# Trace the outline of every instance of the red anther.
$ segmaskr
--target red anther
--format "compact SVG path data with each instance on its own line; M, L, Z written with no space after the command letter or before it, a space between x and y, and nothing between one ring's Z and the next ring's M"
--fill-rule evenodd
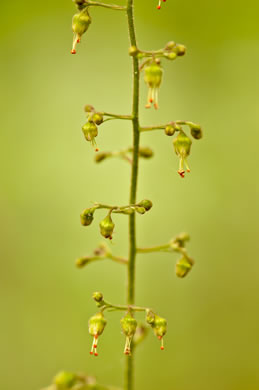
M78 37L77 42L78 43L80 43L80 39Z
M110 236L109 239L112 240L112 236Z
M158 336L158 339L161 340L162 338L162 336Z
M90 355L93 355L93 353L94 352L90 351Z
M190 173L190 169L187 169L187 172Z
M163 350L164 350L164 346L161 346L160 349Z
M154 106L155 109L158 109L158 104L155 103Z
M98 353L96 352L93 354L96 356L98 356Z
M99 148L97 148L96 147L95 152L99 152Z
M150 103L153 103L153 99L151 97L149 100Z
M76 54L76 50L74 49L72 49L71 52L71 54Z
M183 178L185 177L185 172L183 171L178 171L179 175Z
M129 349L128 351L127 349L124 353L125 355L129 355L130 353Z
M166 2L166 0L163 0L163 2Z
M146 103L145 108L151 108L150 104L147 104Z
M97 344L95 344L94 343L93 348L97 348Z
M159 11L161 8L161 6L158 5L157 8Z

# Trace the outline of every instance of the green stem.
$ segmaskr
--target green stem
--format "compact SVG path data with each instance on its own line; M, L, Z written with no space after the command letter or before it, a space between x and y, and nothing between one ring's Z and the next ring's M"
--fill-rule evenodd
M119 6L114 4L110 4L102 3L97 1L85 0L85 5L88 6L98 6L115 10L119 10L126 11L126 7L124 6Z
M140 253L149 253L162 251L166 251L170 250L170 244L166 244L164 245L157 246L146 248L137 248L137 252Z
M138 173L139 145L140 132L139 131L139 62L137 57L132 57L133 65L133 90L132 113L133 137L133 155L131 175L130 204L135 204L136 202L137 181ZM135 213L129 216L129 251L128 274L127 299L128 306L134 304L135 298L135 270L136 248L136 236ZM133 6L134 0L127 0L127 9L128 27L131 46L137 46L134 22L134 15ZM124 390L133 390L133 378L134 374L133 359L133 351L131 356L126 356L125 381Z

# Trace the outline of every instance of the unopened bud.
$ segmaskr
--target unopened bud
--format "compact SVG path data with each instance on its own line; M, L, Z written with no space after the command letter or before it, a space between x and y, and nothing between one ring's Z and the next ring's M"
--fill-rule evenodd
M185 55L186 51L186 49L184 45L178 44L177 43L176 50L175 48L176 53L178 56L182 56Z
M85 104L84 111L89 113L90 112L94 111L94 107L91 105L87 104L86 106Z
M169 60L173 60L177 58L177 54L174 52L169 53L165 52L164 54L167 59Z
M152 208L153 204L150 200L146 199L145 199L138 203L138 206L143 207L144 207L146 211L148 211Z
M103 123L103 115L100 113L94 113L91 118L91 121L95 123L97 125L99 125Z
M99 303L103 301L103 294L100 292L94 292L92 296L95 301Z
M172 125L170 124L166 126L165 129L165 134L168 136L173 136L175 132L175 127Z
M140 147L139 150L139 155L140 157L148 159L149 158L153 157L153 153L154 154L152 149L148 147Z
M56 386L58 390L66 390L71 388L72 387L73 387L77 380L77 376L75 374L68 372L62 371L57 374L54 379L53 382Z
M176 45L177 44L173 41L170 41L166 44L165 49L165 50L170 51L174 49Z
M82 225L85 226L89 226L92 222L94 218L94 216L95 208L87 208L89 209L85 209L80 215L80 220Z
M135 56L137 55L139 51L138 50L136 46L131 46L129 49L129 55L134 57Z
M155 313L151 310L148 310L146 314L146 322L150 325L152 326L155 322L155 317L156 317Z
M191 136L192 134L193 138L198 140L202 138L202 130L200 125L194 124L190 124Z
M140 214L145 214L146 210L144 207L140 207L139 206L135 207L136 212Z
M184 257L183 257L176 263L176 267L175 270L176 274L179 278L183 278L184 277L188 274L192 267L194 263L192 259Z
M99 227L100 225L100 231L103 237L104 236L106 238L112 239L112 235L114 230L115 225L112 220L111 217L110 213L100 222Z

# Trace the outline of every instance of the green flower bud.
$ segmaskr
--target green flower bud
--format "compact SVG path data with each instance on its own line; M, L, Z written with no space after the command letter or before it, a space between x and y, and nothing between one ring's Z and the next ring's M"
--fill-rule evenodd
M94 111L94 107L91 105L87 105L89 104L85 105L84 110L84 111L88 113Z
M174 52L170 52L172 53L164 53L165 57L169 60L175 60L177 58L177 54Z
M165 50L170 51L174 49L176 45L177 44L173 41L170 41L166 44L165 49Z
M58 390L66 390L71 388L75 384L77 380L77 376L75 374L68 372L62 371L57 374L52 382L56 385Z
M190 126L191 134L193 137L193 138L198 140L202 138L202 130L200 125L195 124L191 124Z
M112 220L111 217L110 213L99 223L101 235L105 237L106 238L112 239L112 236L115 225Z
M96 147L96 143L95 138L98 134L98 129L95 123L91 122L87 122L82 128L82 130L84 134L86 140L92 143L92 146L96 148L95 149L96 151L100 150Z
M144 79L149 88L148 93L148 97L147 101L146 108L150 108L151 107L151 103L154 103L154 106L157 110L158 106L158 89L160 86L162 79L163 71L161 67L160 62L159 60L155 60L145 66L144 71L145 72Z
M139 206L135 207L136 212L140 214L145 214L146 210L144 207L137 207Z
M89 209L85 209L80 215L80 220L82 225L85 226L89 226L92 222L94 218L94 213L96 209L94 208L87 208Z
M176 268L175 270L176 274L179 278L183 278L184 277L188 274L192 267L194 263L192 259L184 257L182 257L176 264Z
M95 155L95 162L97 163L101 162L107 158L108 156L109 158L111 154L107 152L102 152Z
M173 136L175 132L175 127L172 125L170 124L166 126L165 129L165 134L168 136Z
M74 15L72 21L72 30L74 34L73 43L72 47L71 54L76 54L76 43L80 43L82 35L86 32L89 27L91 23L91 18L86 8L84 8L83 11Z
M126 337L126 341L124 350L124 354L128 355L131 353L131 349L130 348L132 339L136 331L137 326L137 322L131 313L127 313L126 316L121 319L121 324L122 330Z
M155 322L155 317L156 317L155 313L151 310L148 310L146 314L146 322L150 325L152 326Z
M153 149L151 149L148 147L140 147L139 150L139 155L140 157L148 159L149 158L153 157L153 153L154 154L152 150Z
M179 155L180 159L179 168L178 172L180 176L184 178L185 171L184 169L184 165L186 166L187 172L191 172L187 162L187 157L190 153L192 141L191 140L183 131L180 131L178 135L174 140L173 142L176 154Z
M150 200L146 199L145 199L138 203L138 206L143 207L144 207L146 211L148 211L152 208L153 204Z
M88 323L89 327L89 332L92 337L93 335L93 340L92 347L90 353L92 355L98 356L97 350L98 338L103 332L106 325L107 321L104 317L102 313L101 312L95 315L90 318Z
M186 49L184 45L178 44L177 43L176 49L176 53L178 56L182 56L185 55L186 51Z
M129 49L129 55L134 57L135 56L138 54L138 50L136 46L131 46Z
M95 301L99 303L103 301L103 294L100 292L94 292L92 296Z
M103 115L100 113L94 113L91 118L91 121L95 123L97 125L99 125L103 123Z

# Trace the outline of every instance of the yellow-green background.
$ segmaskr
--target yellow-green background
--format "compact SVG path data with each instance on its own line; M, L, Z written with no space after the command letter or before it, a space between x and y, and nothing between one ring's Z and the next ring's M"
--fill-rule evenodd
M128 202L130 166L119 160L110 160L99 165L93 163L93 149L84 140L81 127L84 122L83 106L87 103L93 104L97 109L127 114L131 106L131 61L127 54L128 44L126 17L123 13L98 8L91 11L93 22L84 38L76 56L70 56L72 38L71 18L75 10L71 1L1 1L1 73L1 141L0 145L1 185L0 191L1 245L0 291L1 295L0 347L1 363L0 388L6 390L36 390L47 385L58 370L84 371L96 375L100 382L121 386L123 379L123 350L124 338L120 331L119 314L107 314L108 325L100 341L100 355L98 359L90 358L89 351L91 341L87 327L87 320L96 310L90 296L94 290L101 290L107 299L119 303L125 302L125 271L122 266L106 261L79 270L74 267L74 258L91 253L101 240L98 227L99 213L91 227L83 229L79 222L79 213L93 201L124 204ZM188 231L192 238L188 248L197 263L187 279L179 280L174 274L175 255L167 254L140 255L137 262L136 296L137 304L151 306L168 319L168 333L165 339L166 351L160 352L158 342L151 333L136 353L136 389L201 390L259 390L258 237L258 192L259 56L258 2L254 0L241 1L167 0L160 12L156 10L156 0L136 0L136 26L140 47L148 50L160 48L170 39L187 45L187 55L174 62L164 61L164 79L160 91L160 110L144 111L147 87L141 82L141 123L147 125L178 119L188 119L202 124L205 133L202 141L194 141L190 161L192 171L183 181L176 173L178 161L172 147L172 139L160 132L146 133L141 138L141 144L151 146L155 152L155 158L140 164L138 199L151 198L155 207L146 215L137 217L139 245L146 246L166 242L180 231ZM101 150L116 150L131 144L130 123L116 121L101 125L97 142ZM112 250L119 255L127 256L127 217L117 216Z

